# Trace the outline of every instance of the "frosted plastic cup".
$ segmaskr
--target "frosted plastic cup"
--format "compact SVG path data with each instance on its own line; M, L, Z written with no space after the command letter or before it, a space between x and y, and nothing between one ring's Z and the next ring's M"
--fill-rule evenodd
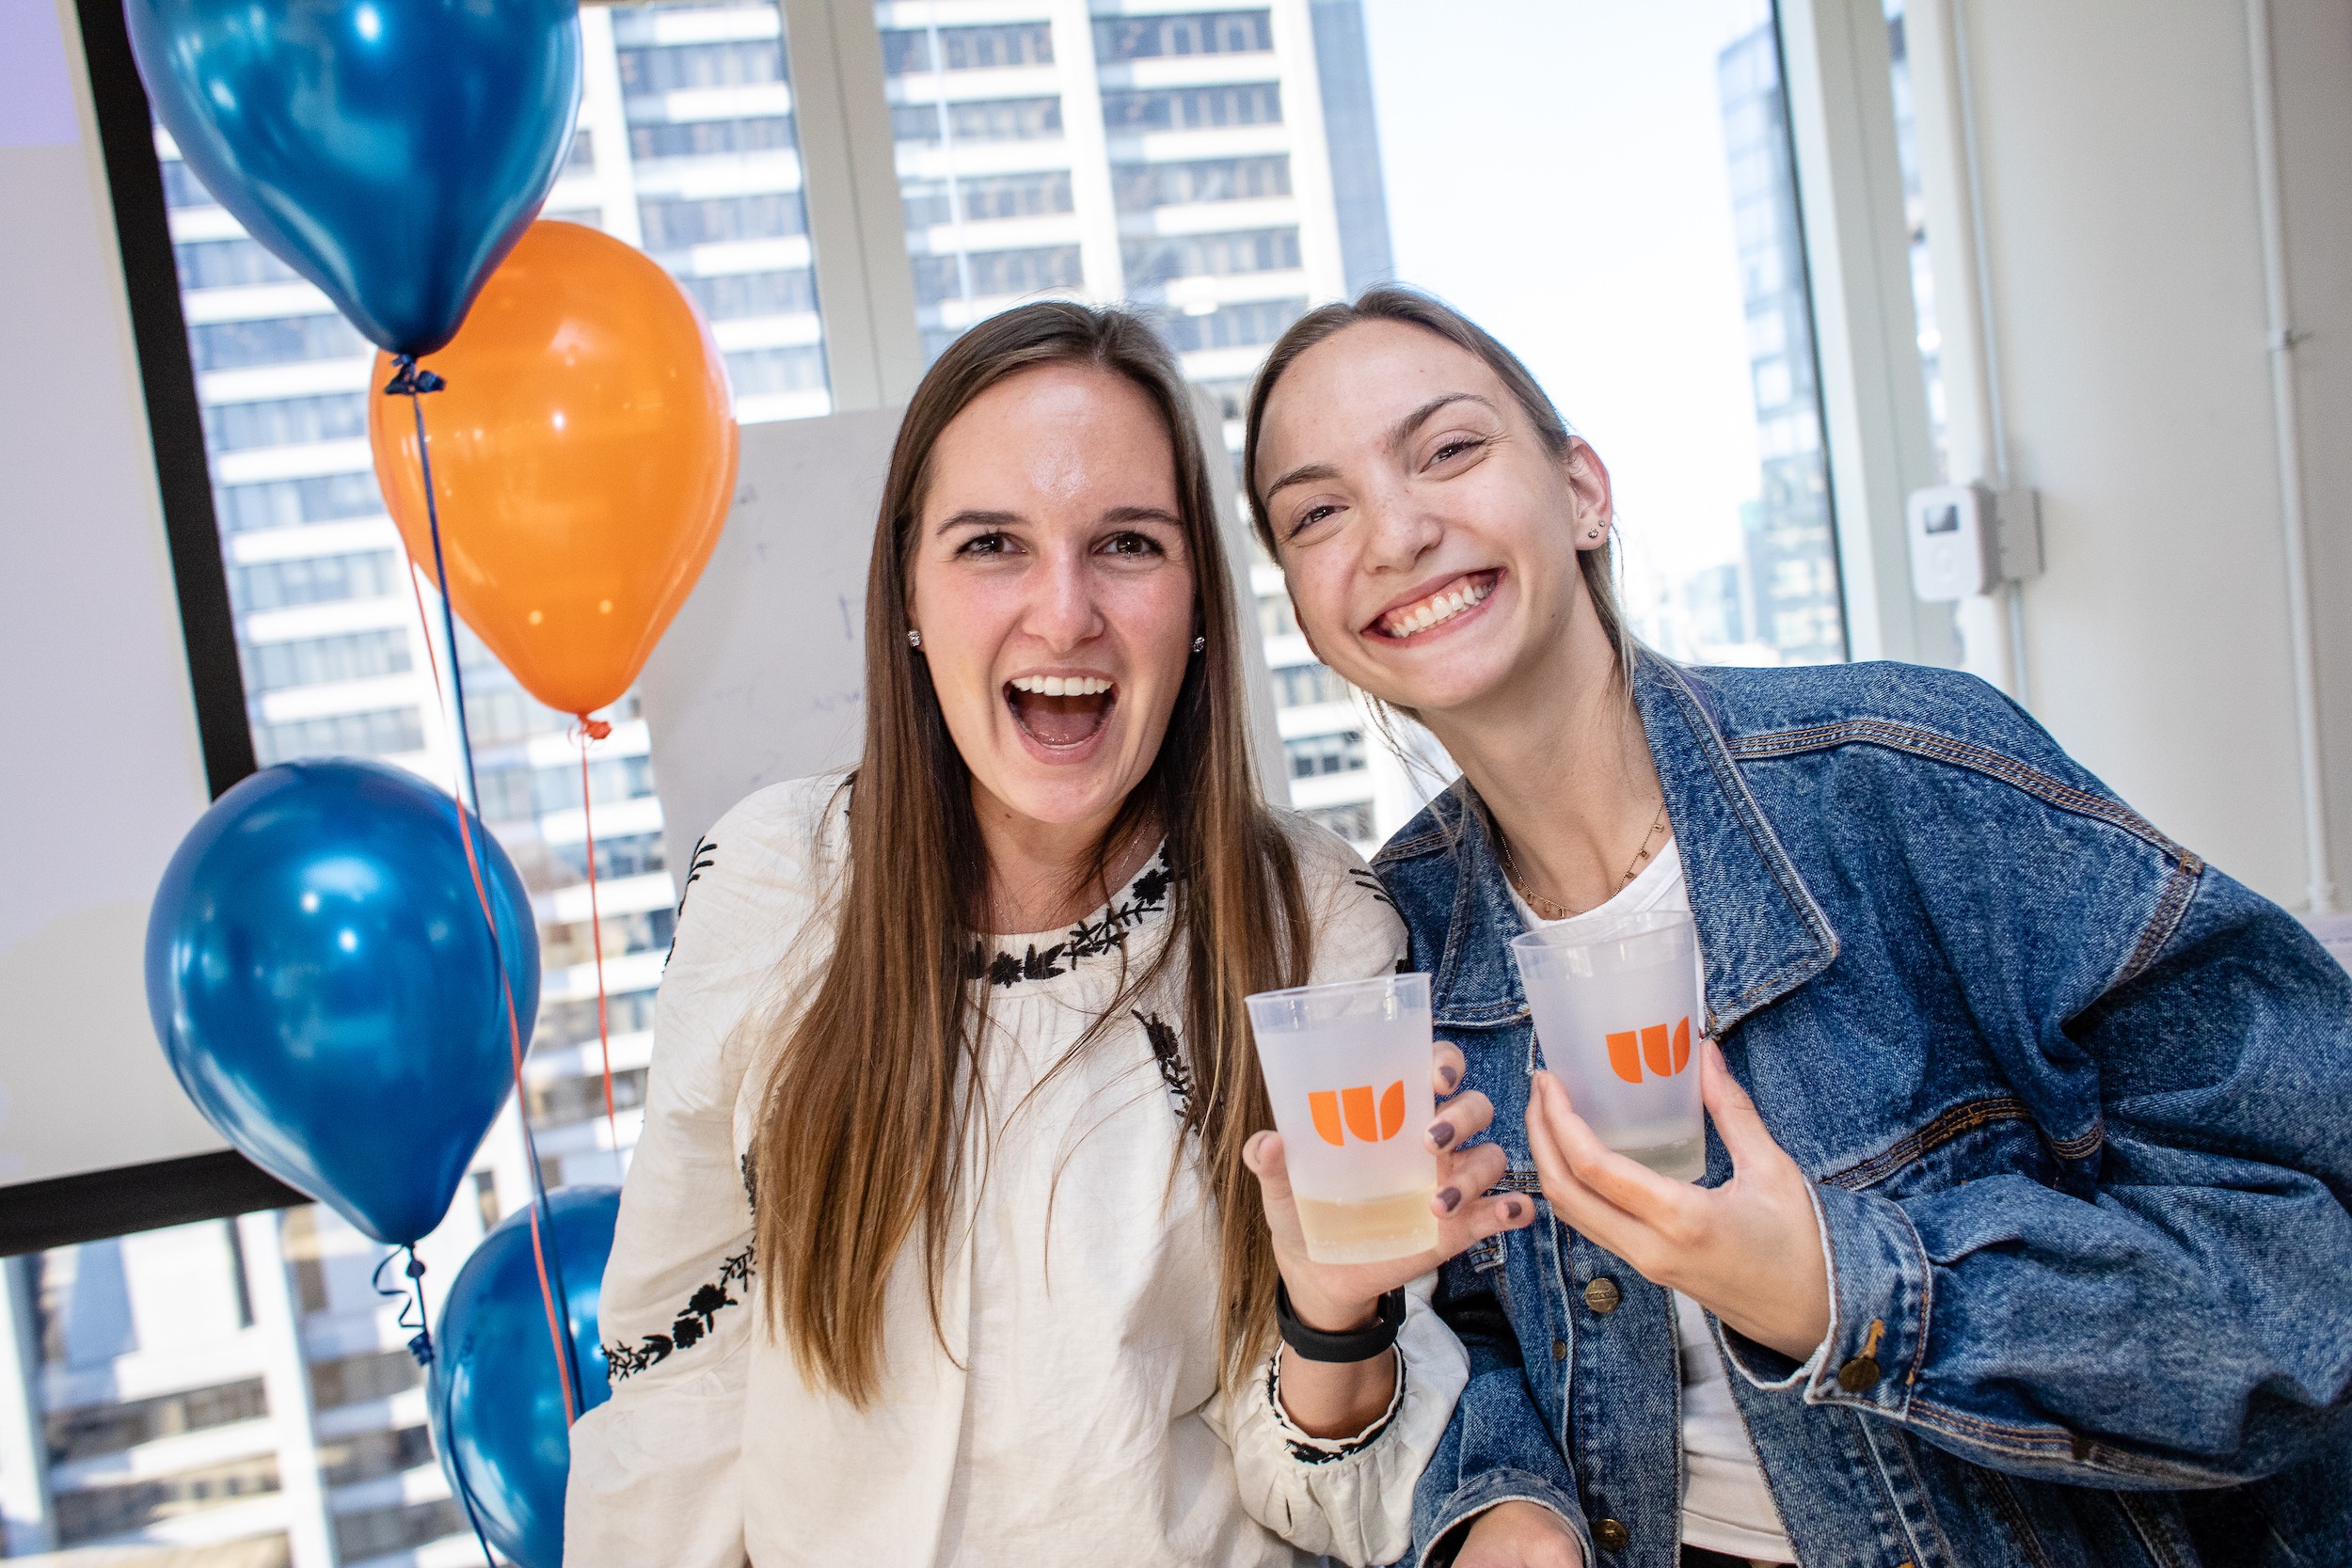
M1369 1262L1411 1256L1437 1246L1438 1224L1430 1205L1436 1190L1436 1157L1423 1147L1422 1135L1434 1117L1432 1022L1427 974L1416 974L1260 993L1246 998L1310 1259L1324 1263Z
M1595 921L1571 921L1529 931L1511 942L1545 1064L1565 1085L1577 1110L1606 1146L1673 1180L1694 1180L1705 1172L1705 1129L1696 1051L1702 1023L1693 921L1688 911L1652 911Z

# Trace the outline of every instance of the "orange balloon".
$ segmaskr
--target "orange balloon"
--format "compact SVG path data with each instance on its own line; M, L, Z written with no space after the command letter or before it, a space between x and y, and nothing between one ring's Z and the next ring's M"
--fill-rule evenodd
M723 360L708 327L691 300L657 263L624 243L576 223L537 221L490 277L450 345L420 361L448 385L421 398L452 606L534 697L555 710L585 716L623 696L692 587L718 540L733 491L739 440ZM378 392L370 399L370 437L376 475L409 555L433 580L435 564L410 399ZM390 357L378 355L374 387L380 389L395 372Z

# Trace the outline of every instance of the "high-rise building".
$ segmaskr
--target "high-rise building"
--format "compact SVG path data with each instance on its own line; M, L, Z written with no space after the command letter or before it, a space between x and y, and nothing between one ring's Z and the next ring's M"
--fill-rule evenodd
M1236 448L1242 397L1264 349L1302 310L1388 273L1388 234L1359 0L1279 0L1184 9L1093 0L885 0L877 6L921 330L930 354L983 314L1040 294L1129 302L1153 314L1191 376L1220 401ZM67 1247L8 1263L0 1320L24 1377L0 1377L0 1503L8 1556L84 1546L175 1548L174 1568L437 1568L480 1557L433 1459L409 1328L371 1279L383 1252L324 1208L310 1207ZM453 784L457 763L430 671L448 667L376 489L366 437L372 352L320 294L246 235L157 135L257 752L263 764L319 754L378 755ZM578 135L545 215L594 225L649 252L678 278L711 321L745 422L821 415L832 408L804 211L786 38L775 0L584 8L585 87ZM589 762L616 1117L605 1119L580 750L568 718L539 706L462 627L458 639L482 813L532 890L546 978L527 1078L547 1181L615 1180L635 1139L651 1046L652 1003L676 900L644 724L627 698ZM1272 662L1294 801L1361 845L1394 827L1417 803L1369 736L1359 699L1306 651L1274 568L1257 563L1255 615ZM510 1108L444 1227L421 1250L441 1288L485 1225L522 1202L529 1186Z
M1779 75L1777 28L1769 22L1722 50L1717 69L1731 182L1761 469L1758 499L1743 515L1747 574L1754 609L1749 635L1789 663L1828 662L1845 658L1843 613L1818 392L1819 376L1786 97Z
M930 356L976 319L1039 293L1126 303L1153 314L1191 378L1223 404L1229 448L1237 454L1248 384L1270 343L1311 305L1340 298L1391 272L1390 242L1359 0L1287 0L1171 10L1104 0L883 0L877 5L921 329ZM1251 572L1295 805L1367 849L1408 816L1418 799L1388 776L1397 766L1369 736L1360 699L1312 657L1291 618L1279 570L1260 560Z

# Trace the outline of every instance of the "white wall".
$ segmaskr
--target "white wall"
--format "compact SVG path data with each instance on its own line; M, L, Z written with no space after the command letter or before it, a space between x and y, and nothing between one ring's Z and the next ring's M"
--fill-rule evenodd
M2042 491L2048 571L2022 590L2025 698L2062 744L2178 840L2289 907L2309 907L2277 429L2273 416L2248 9L2235 0L1912 0L1910 20L1957 479L1993 475L1997 423L2014 482ZM2352 445L2341 435L2352 388L2352 0L2275 0L2276 60L2294 321L2312 337L2296 351L2307 514L2313 557L2334 881L2346 885L2352 823ZM1980 608L1967 625L1973 666L2008 673L1994 618ZM1974 120L1981 249L1972 244L1962 87Z
M209 1150L222 1146L172 1080L145 1014L141 958L148 906L168 856L208 800L119 260L72 8L61 0L0 0L0 1184Z

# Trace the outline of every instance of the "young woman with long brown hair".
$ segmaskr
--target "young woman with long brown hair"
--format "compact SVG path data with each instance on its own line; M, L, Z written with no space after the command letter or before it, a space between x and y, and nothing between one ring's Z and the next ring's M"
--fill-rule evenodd
M1490 1113L1476 1093L1450 1100L1429 1139L1441 1160L1441 1251L1381 1271L1308 1266L1282 1186L1252 1177L1270 1118L1242 1002L1249 991L1391 972L1404 936L1375 881L1339 839L1262 804L1250 774L1233 607L1204 457L1173 360L1142 322L1113 312L1043 303L983 321L944 353L911 402L887 475L868 583L865 750L855 772L764 789L714 827L691 876L661 993L644 1131L628 1179L600 1309L613 1397L573 1428L566 1561L581 1568L964 1563L1291 1563L1295 1548L1382 1562L1405 1549L1411 1491L1467 1372L1459 1344L1420 1300L1370 1367L1273 1357L1278 1269L1296 1321L1339 1337L1364 1326L1324 1304L1375 1296L1533 1212L1524 1196L1480 1196L1502 1172L1499 1154L1457 1155ZM1432 1068L1441 1096L1459 1084L1460 1053L1442 1048Z

